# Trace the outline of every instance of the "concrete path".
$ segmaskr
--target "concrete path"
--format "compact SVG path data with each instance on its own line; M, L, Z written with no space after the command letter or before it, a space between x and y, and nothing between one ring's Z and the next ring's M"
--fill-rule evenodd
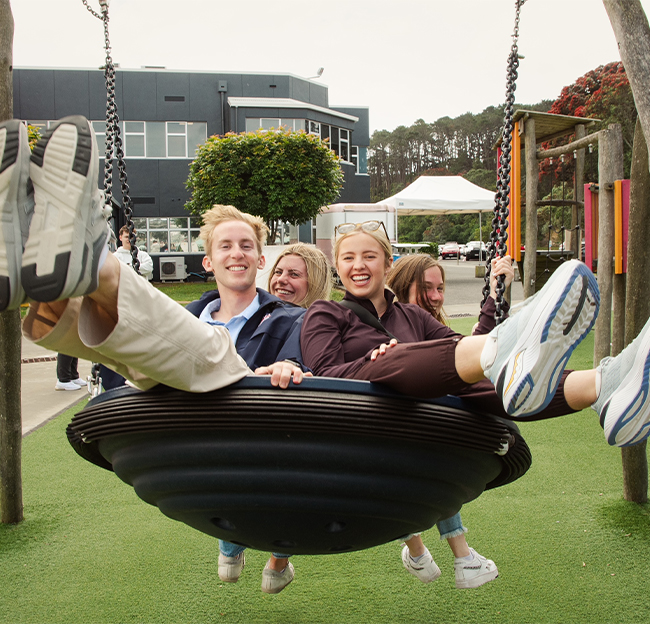
M22 379L21 397L22 405L22 430L23 436L50 420L88 396L86 389L82 388L77 391L55 391L56 378L56 353L38 346L23 338L22 343L21 371ZM80 359L78 368L80 377L84 380L90 373L91 363Z

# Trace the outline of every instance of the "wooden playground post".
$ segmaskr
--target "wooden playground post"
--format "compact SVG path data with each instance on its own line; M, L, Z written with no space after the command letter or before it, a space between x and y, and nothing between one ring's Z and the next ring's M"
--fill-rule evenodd
M627 293L625 308L625 346L634 340L650 317L650 286L648 282L650 271L650 256L647 252L647 245L650 238L650 178L648 150L639 117L637 118L634 137L630 179L630 199L628 249ZM647 444L645 441L631 447L622 448L623 493L626 500L638 503L646 503L648 499L648 475Z
M21 470L22 437L21 414L21 338L19 310L11 310L0 313L0 522L11 524L23 521L22 479ZM13 95L12 52L14 23L9 0L0 0L0 120L11 119L13 115Z
M597 275L601 299L600 311L594 327L595 336L594 341L594 364L598 365L601 359L610 355L613 283L614 233L614 181L623 177L623 147L621 125L612 123L609 128L601 131L599 139L599 217L598 250L599 256Z
M576 150L574 182L574 200L584 205L584 181L585 159L585 148L581 148ZM568 239L568 249L574 252L574 258L581 259L581 245L582 235L579 226L579 204L573 204L571 212L571 228ZM586 129L584 124L577 124L575 127L575 139L579 140L585 137L586 133Z
M524 259L524 270L523 289L524 299L532 296L535 292L536 260L536 253L538 232L537 211L538 179L539 171L537 159L536 132L535 120L532 116L525 120L524 129L525 147L526 187L526 232L525 237L526 251Z

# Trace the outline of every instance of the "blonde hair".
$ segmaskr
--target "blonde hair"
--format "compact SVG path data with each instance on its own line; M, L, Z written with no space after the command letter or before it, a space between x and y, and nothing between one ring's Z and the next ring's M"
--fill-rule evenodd
M428 269L438 267L441 273L444 289L445 275L442 265L430 256L425 254L415 254L400 258L394 265L387 277L387 286L395 293L397 300L401 303L409 303L409 292L412 284L416 284L416 298L417 304L431 314L435 319L448 326L447 318L442 307L437 312L431 305L426 295L425 278L425 273Z
M276 260L269 275L267 289L270 290L272 277L280 260L286 256L293 255L300 257L305 263L307 272L307 277L308 289L305 298L296 304L307 309L314 301L329 298L332 286L332 280L328 261L324 253L319 248L301 243L296 243L283 250Z
M202 214L203 224L200 230L200 237L205 243L205 252L208 257L211 255L212 239L215 228L222 223L230 221L241 221L251 226L255 234L257 250L260 255L267 238L269 230L262 218L246 213L242 212L233 206L225 205L214 205L211 209Z
M333 262L335 267L338 267L338 257L340 245L343 240L358 233L362 233L372 237L377 241L384 252L385 256L385 268L390 265L392 258L392 247L390 241L384 232L382 228L369 232L358 228L353 231L335 236L333 242Z

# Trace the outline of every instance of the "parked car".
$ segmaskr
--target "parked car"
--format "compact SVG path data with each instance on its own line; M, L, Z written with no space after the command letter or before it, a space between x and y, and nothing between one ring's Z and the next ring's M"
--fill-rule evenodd
M459 246L457 242L448 242L444 244L440 253L440 257L443 261L448 258L459 258L460 252Z
M465 256L466 260L485 260L487 257L487 249L485 243L478 241L469 241L466 246L466 251ZM479 250L481 250L481 258L479 258Z

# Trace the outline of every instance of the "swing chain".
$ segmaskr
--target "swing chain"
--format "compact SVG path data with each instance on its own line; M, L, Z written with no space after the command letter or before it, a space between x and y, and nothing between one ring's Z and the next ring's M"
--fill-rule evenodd
M516 0L516 11L515 24L512 37L513 41L508 61L504 124L502 134L501 152L498 168L497 190L495 196L495 206L485 271L485 282L481 307L485 304L490 293L491 260L497 257L504 257L507 251L510 181L513 122L516 83L519 63L518 46L520 10L526 0ZM495 319L497 325L504 321L504 313L502 307L505 289L504 276L500 275L497 280Z
M121 187L123 206L123 210L128 228L131 247L132 266L138 275L140 264L138 258L138 252L132 217L133 210L128 183L118 117L115 93L115 67L112 60L108 26L109 22L108 7L108 2L100 0L101 10L101 16L88 5L88 0L81 0L91 14L103 22L106 59L104 70L107 93L106 120L104 178L104 191L107 202L112 202L113 158L116 158Z

